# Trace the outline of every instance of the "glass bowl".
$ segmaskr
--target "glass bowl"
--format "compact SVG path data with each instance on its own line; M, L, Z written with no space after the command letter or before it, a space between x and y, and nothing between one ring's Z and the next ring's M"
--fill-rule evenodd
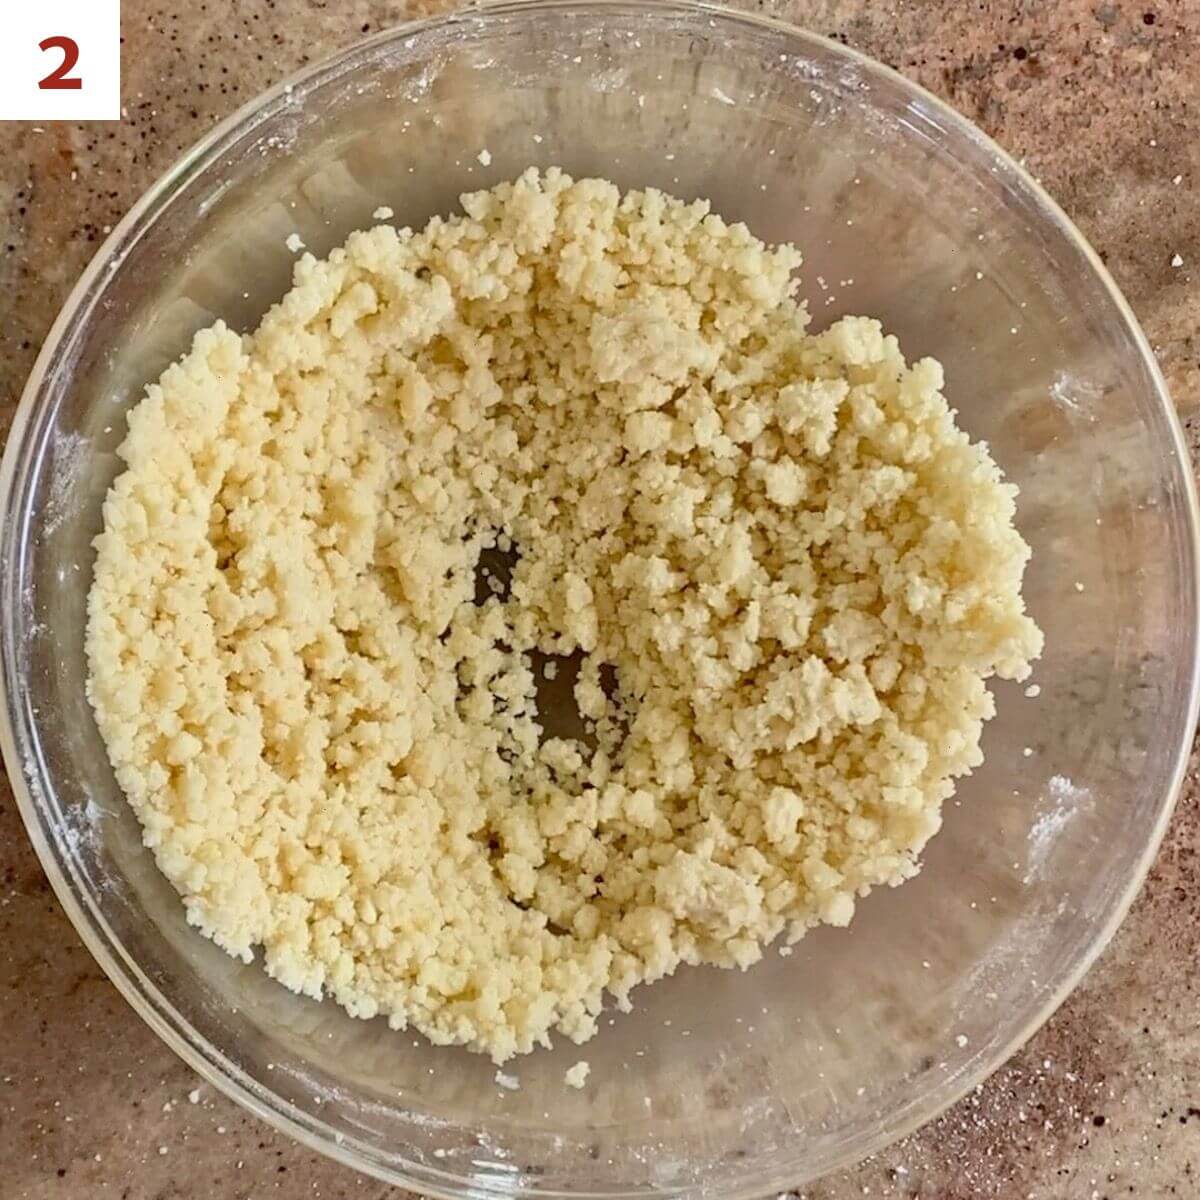
M781 1191L863 1156L931 1118L992 1070L1043 1022L1107 941L1143 877L1168 818L1196 718L1197 594L1196 500L1178 424L1143 334L1093 252L1045 194L982 134L927 93L853 52L776 22L690 3L565 2L479 9L407 26L364 42L261 96L194 147L113 232L73 293L39 357L10 436L0 479L4 754L30 835L62 903L95 957L149 1025L213 1085L294 1136L358 1169L435 1196L746 1197ZM520 1089L498 1088L492 1063L289 994L254 966L232 961L185 924L183 905L155 868L115 782L84 697L84 607L102 498L114 475L127 408L217 314L245 329L289 286L293 231L320 256L387 204L406 225L454 208L458 193L496 182L534 163L704 198L766 239L795 241L807 255L802 284L817 328L850 311L879 315L911 356L940 357L961 421L1021 487L1019 525L1035 549L1025 593L1048 643L1032 694L1004 684L985 741L986 765L962 784L916 881L869 896L849 930L823 929L745 973L690 969L637 994L633 1014L614 1014L584 1051L565 1043L508 1065ZM593 1066L584 1091L565 1089L563 1070L582 1056Z

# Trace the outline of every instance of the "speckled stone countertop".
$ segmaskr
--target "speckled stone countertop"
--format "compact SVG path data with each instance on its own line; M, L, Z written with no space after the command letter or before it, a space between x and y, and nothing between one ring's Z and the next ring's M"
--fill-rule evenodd
M875 55L945 97L1028 165L1077 221L1103 257L1150 334L1182 412L1200 411L1200 173L1200 4L1193 0L907 0L759 0L759 6ZM856 1169L803 1190L809 1200L888 1197L1098 1200L1200 1196L1200 762L1195 759L1178 811L1149 881L1115 940L1084 983L1028 1047L943 1118ZM10 1200L75 1197L153 1200L214 1195L230 1200L402 1197L402 1193L324 1160L243 1113L196 1078L140 1021L104 978L60 911L24 834L6 783L0 781L0 1193ZM281 76L367 33L440 4L388 0L124 0L124 120L121 124L0 124L0 436L4 435L34 355L64 297L107 230L185 147L238 105ZM1194 453L1200 444L1199 419L1188 427Z

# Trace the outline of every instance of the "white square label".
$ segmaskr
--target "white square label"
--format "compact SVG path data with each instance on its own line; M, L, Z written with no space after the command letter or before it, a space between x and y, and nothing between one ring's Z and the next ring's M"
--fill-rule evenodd
M0 120L120 120L120 0L0 0L4 9L0 34Z

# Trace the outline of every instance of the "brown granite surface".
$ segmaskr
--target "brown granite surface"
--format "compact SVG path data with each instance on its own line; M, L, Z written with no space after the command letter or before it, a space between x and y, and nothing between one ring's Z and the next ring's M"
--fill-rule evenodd
M1030 166L1092 239L1145 325L1183 411L1200 410L1200 211L1194 199L1200 180L1200 0L910 0L759 0L758 7L798 21L885 60L948 99ZM942 1119L855 1170L804 1190L810 1200L885 1197L1099 1200L1200 1196L1200 764L1195 761L1178 812L1148 884L1110 949L1075 994L1026 1049ZM0 778L0 1195L15 1200L86 1196L151 1200L210 1195L230 1199L403 1196L302 1149L211 1092L137 1018L102 975L58 909ZM438 4L372 0L124 0L126 121L118 124L0 124L0 436L4 434L39 341L104 232L179 152L230 110L285 73L366 33Z

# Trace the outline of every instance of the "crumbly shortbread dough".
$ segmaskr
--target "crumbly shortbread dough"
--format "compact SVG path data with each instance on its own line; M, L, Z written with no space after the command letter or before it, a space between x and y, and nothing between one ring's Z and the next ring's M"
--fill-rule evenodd
M769 248L699 204L532 169L515 182L462 198L466 216L434 220L420 233L383 227L355 234L325 262L302 258L291 290L249 337L211 327L130 413L123 472L107 497L89 608L90 697L118 777L191 921L230 953L247 958L261 945L267 970L290 988L507 1059L562 1032L579 1042L592 1035L605 990L618 998L687 962L747 967L775 935L851 920L857 895L910 877L956 779L978 764L990 675L1021 679L1042 643L1018 592L1029 550L1013 527L1015 488L953 422L936 362L909 364L875 321L851 317L814 336L791 294L795 249ZM583 656L573 690L592 737L542 738L530 652ZM474 603L474 570L482 549L499 543L518 554L510 592Z
M564 1073L564 1082L570 1087L580 1089L584 1087L590 1071L590 1065L585 1059L577 1062Z

